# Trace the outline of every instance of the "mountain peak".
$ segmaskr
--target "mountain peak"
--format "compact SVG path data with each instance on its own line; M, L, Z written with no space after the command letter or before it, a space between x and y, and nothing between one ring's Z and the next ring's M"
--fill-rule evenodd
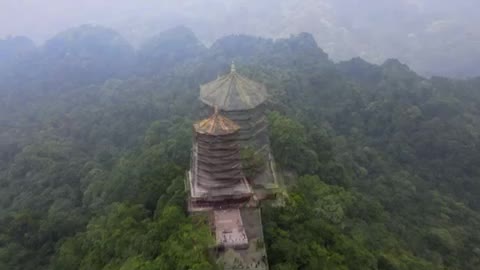
M139 54L142 64L148 70L157 72L164 69L168 69L171 66L199 56L207 49L198 39L192 30L184 26L176 26L178 27L171 28L157 34L148 40L140 47Z
M15 36L13 37L8 37L5 39L0 39L0 57L4 62L7 59L12 59L17 57L22 54L34 51L36 47L33 41L26 37L22 36Z
M182 25L177 26L158 33L148 40L142 45L142 49L150 49L154 47L160 47L165 46L169 44L176 44L173 46L182 45L177 43L186 43L200 47L204 47L191 29Z
M382 65L383 68L390 69L402 69L406 71L411 71L409 67L405 64L404 64L397 59L391 58L389 59L387 59Z

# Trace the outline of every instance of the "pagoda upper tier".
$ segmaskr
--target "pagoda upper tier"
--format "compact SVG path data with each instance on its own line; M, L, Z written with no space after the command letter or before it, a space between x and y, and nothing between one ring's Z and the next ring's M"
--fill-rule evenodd
M267 92L265 86L242 76L236 72L234 64L233 63L229 74L220 77L213 81L200 86L200 100L204 103L212 107L216 106L223 111L240 111L253 109L263 103L267 97Z

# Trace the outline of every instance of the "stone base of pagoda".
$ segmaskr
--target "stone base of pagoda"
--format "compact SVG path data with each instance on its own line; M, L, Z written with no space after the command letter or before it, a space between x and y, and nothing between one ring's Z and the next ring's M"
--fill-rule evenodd
M236 208L229 208L231 209L214 210L212 216L211 221L213 225L215 234L216 243L216 247L223 249L227 248L242 249L247 249L249 245L248 237L244 226L240 211L240 209Z

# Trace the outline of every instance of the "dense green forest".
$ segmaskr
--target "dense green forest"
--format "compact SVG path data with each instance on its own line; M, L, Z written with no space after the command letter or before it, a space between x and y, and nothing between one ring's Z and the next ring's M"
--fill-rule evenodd
M101 27L81 26L58 34L40 47L23 37L0 40L0 270L74 269L93 270L216 269L207 249L214 242L204 221L186 214L183 182L189 163L192 123L197 118L199 85L227 72L231 61L236 60L238 72L265 84L269 90L268 112L272 149L286 184L285 207L263 206L263 220L270 269L370 269L387 270L440 269L477 270L480 266L480 79L458 80L436 77L429 79L421 77L397 60L388 60L382 65L372 65L359 58L336 64L319 48L310 34L303 33L286 39L273 40L241 35L223 37L208 48L201 44L190 30L180 27L161 33L136 50L117 33Z

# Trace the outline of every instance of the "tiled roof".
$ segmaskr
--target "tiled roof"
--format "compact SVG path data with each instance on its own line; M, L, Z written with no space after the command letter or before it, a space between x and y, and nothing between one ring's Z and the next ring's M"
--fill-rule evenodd
M215 109L215 113L208 118L200 121L194 124L194 128L197 133L211 135L224 135L231 134L239 130L240 127L235 123L229 119L223 116L218 113L218 109Z
M246 78L237 73L232 63L232 68L229 74L222 76L215 80L206 84L201 85L200 98L201 101L210 106L218 106L219 109L226 111L246 110L255 108L266 100L267 94L265 86L259 83Z

